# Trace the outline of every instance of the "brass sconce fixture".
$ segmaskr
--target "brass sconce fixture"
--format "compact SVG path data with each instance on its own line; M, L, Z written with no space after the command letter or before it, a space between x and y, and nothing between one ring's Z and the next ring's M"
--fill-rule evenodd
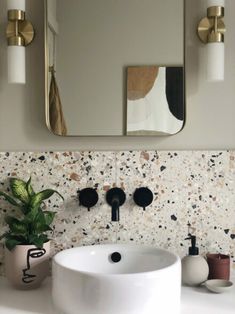
M198 28L198 34L199 38L203 43L207 45L207 76L208 80L213 81L219 81L224 80L224 35L226 30L223 18L224 18L224 1L214 0L218 5L208 7L207 12L207 17L203 18L199 23ZM208 2L213 3L213 1Z
M30 22L25 19L25 0L7 0L8 10L8 23L6 31L6 34L8 46L8 83L18 83L25 84L26 80L25 67L25 47L33 41L34 37L34 30L33 26Z

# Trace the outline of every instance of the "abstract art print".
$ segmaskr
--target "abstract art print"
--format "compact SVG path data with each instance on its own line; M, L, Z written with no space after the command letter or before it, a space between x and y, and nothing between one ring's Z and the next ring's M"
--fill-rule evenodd
M170 135L178 133L184 126L185 107L184 100L184 72L183 67L148 66L147 66L127 67L127 135L139 136L140 135Z

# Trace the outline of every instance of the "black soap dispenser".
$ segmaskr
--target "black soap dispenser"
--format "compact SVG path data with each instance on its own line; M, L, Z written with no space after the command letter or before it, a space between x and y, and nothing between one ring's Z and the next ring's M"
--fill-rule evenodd
M201 284L202 283L207 280L209 272L209 268L207 262L204 257L200 256L198 247L196 245L196 236L189 234L189 237L184 240L191 240L191 245L189 248L188 252L189 254L182 259L182 283L186 285L192 286L196 286Z

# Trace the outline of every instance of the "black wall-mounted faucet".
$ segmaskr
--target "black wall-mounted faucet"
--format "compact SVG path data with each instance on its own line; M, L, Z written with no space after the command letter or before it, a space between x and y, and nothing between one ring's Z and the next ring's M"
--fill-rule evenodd
M126 197L125 192L120 188L113 188L109 190L108 190L106 194L106 200L108 204L112 207L111 218L112 221L119 221L120 217L119 210L120 206L121 206L125 203Z

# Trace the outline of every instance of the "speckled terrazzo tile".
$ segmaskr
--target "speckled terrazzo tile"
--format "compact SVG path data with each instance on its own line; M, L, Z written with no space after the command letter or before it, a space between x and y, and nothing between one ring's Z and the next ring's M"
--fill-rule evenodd
M114 153L93 153L85 152L83 153L74 153L74 159L72 163L67 164L63 170L67 177L69 177L68 183L68 187L64 189L64 194L66 199L65 204L65 209L63 210L57 215L55 223L55 231L54 235L56 240L54 246L56 251L66 248L78 245L85 245L108 241L112 238L112 227L109 231L109 236L107 239L107 231L106 227L110 220L109 212L106 209L106 204L103 202L105 193L108 188L113 186L115 182ZM77 197L77 190L80 190L86 187L96 187L99 195L99 201L97 205L92 208L90 212L84 207L78 206ZM58 165L61 164L59 160Z
M197 234L202 253L211 252L220 252L229 253L235 258L235 152L229 151L215 152L201 151L160 152L152 151L133 151L129 152L88 152L0 153L0 186L2 190L7 191L9 182L7 177L14 176L26 179L31 176L35 190L52 187L62 193L65 198L64 204L55 195L46 203L47 207L57 211L52 238L52 255L60 250L74 246L116 242L131 242L164 247L183 255L187 252L187 244L184 240L189 230ZM122 187L127 192L127 201L120 210L120 223L111 223L111 210L105 201L105 194L107 190L116 185ZM89 213L86 208L79 206L77 199L77 191L87 187L95 187L99 195L99 202ZM145 211L135 205L132 199L133 192L139 186L147 186L154 192L154 202ZM2 231L6 228L3 219L6 212L15 211L4 201L0 199L0 226ZM3 252L0 246L0 274L4 269Z
M235 199L235 178L233 153L229 152L150 152L144 151L140 152L121 152L117 154L117 185L122 186L128 195L128 200L121 210L123 224L119 239L131 240L143 243L157 243L159 246L175 250L181 255L185 254L187 245L184 239L188 231L188 224L192 225L189 230L197 233L202 252L213 251L222 251L234 255L233 229L235 225L235 213L234 209ZM154 203L148 207L145 212L134 204L131 196L136 188L142 186L147 186L154 192ZM130 230L134 230L134 240Z
M175 251L179 251L181 241L180 234L177 230L182 228L182 220L184 217L183 213L181 220L179 216L176 220L171 219L171 215L181 215L182 211L176 207L177 194L175 183L175 173L169 178L165 175L167 171L167 163L169 159L178 157L174 153L170 155L166 152L129 152L128 154L120 153L117 157L117 185L123 186L128 196L128 201L122 209L122 215L124 223L124 227L122 232L122 236L128 238L128 233L124 230L131 230L138 227L138 232L134 232L136 240L141 243L149 244L149 243L166 248L174 248ZM154 202L144 211L133 203L132 196L135 189L142 186L146 186L151 189L154 194ZM174 188L175 194L171 194ZM187 233L187 226L184 231ZM177 190L181 189L178 185ZM132 240L133 236L128 239ZM177 170L174 167L173 171Z

